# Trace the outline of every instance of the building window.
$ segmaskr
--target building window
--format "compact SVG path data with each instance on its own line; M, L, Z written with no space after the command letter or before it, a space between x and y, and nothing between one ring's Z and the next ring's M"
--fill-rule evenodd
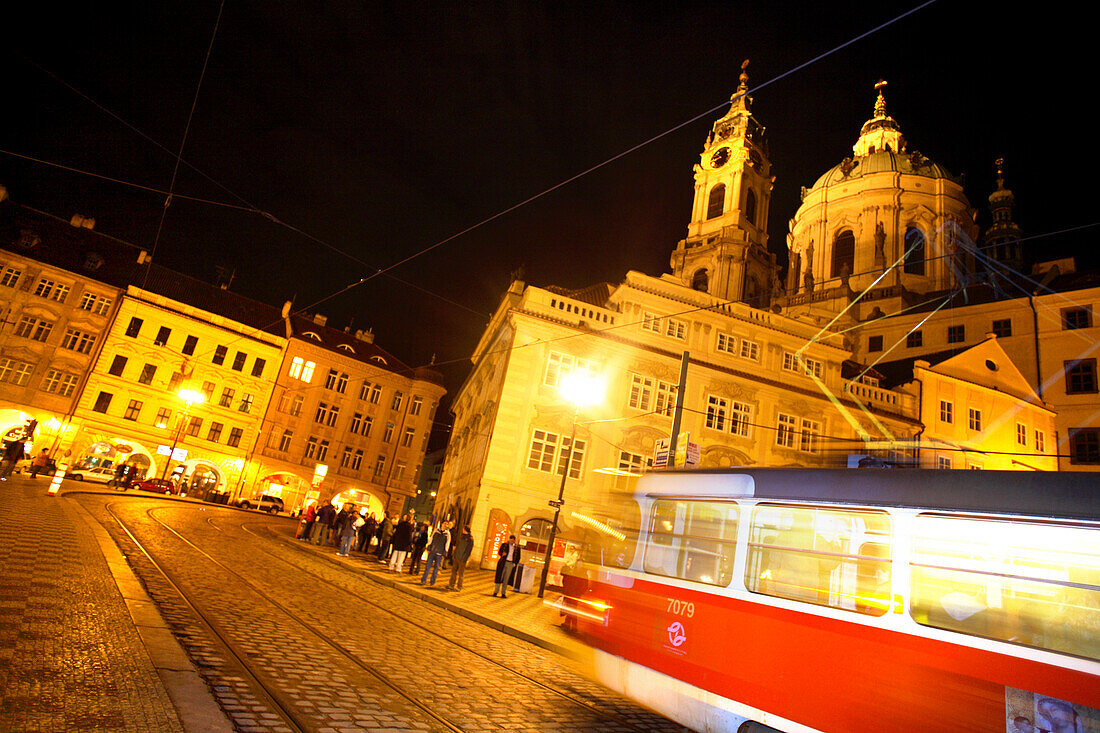
M320 402L315 413L315 423L324 424L328 414L328 403Z
M786 448L794 448L796 439L798 421L795 416L784 414L779 414L777 420L776 445Z
M652 396L653 386L653 380L649 378L636 374L632 374L632 379L631 390L628 402L629 407L642 410L648 410Z
M953 403L949 401L940 400L939 411L940 421L949 424L953 423Z
M171 333L171 329L168 327L159 327L158 333L154 340L154 345L158 346L162 346L166 345Z
M287 452L290 450L293 433L290 429L285 429L279 439L278 450L282 452Z
M665 335L674 338L681 340L685 339L686 329L686 323L683 321L670 318L666 320Z
M411 447L413 443L415 432L414 428L409 427L405 429L401 444L402 447Z
M994 335L1000 338L1008 337L1012 336L1012 326L1011 319L997 319L992 321L992 331Z
M822 431L822 423L813 420L803 419L801 423L800 450L804 452L817 453L819 449L820 438Z
M8 358L0 359L0 381L6 381L21 387L26 385L33 370L33 365L23 362L19 362Z
M1026 446L1028 441L1027 440L1027 427L1021 423L1017 423L1016 426L1017 438L1017 442L1019 445Z
M132 317L127 327L125 334L127 337L136 338L139 334L141 328L143 324L143 319L136 317Z
M5 269L2 276L0 276L0 285L14 288L17 284L22 273L18 270L9 267Z
M247 393L242 395L238 408L238 411L244 413L249 413L251 409L254 399L254 395Z
M577 440L575 446L571 452L569 439L550 432L539 430L533 430L527 468L534 470L561 475L566 469L566 457L569 453L569 462L568 474L570 478L580 478L586 444L583 440Z
M292 416L300 416L304 401L304 396L300 394L295 394L290 405L289 414Z
M373 404L379 404L382 391L382 387L378 384L374 384L371 388L369 402Z
M188 334L181 352L185 355L193 355L197 345L197 337Z
M75 389L78 379L77 375L67 374L55 369L49 369L43 381L42 389L47 392L54 393L67 397L72 395Z
M706 219L709 220L721 216L724 210L725 184L718 184L713 187L709 193Z
M394 480L400 480L403 478L407 465L404 461L397 461L394 472Z
M736 354L736 337L729 334L719 332L717 337L716 351L732 354Z
M410 408L410 415L415 416L419 416L421 412L423 401L422 397L418 396L414 396L411 403Z
M156 365L146 363L143 367L138 379L139 384L150 384L154 377L157 369Z
M175 372L171 374L168 384L167 391L172 392L177 392L183 380L183 374L180 372Z
M391 409L398 412L401 408L403 401L403 393L399 391L396 391L393 397Z
M1100 463L1100 430L1093 428L1081 428L1075 429L1071 428L1069 432L1070 444L1070 461L1074 464L1095 464Z
M730 430L731 434L743 437L749 437L751 428L754 410L753 406L749 404L736 401L731 402L730 425Z
M362 449L356 450L352 460L351 468L355 471L359 471L361 467L362 461L364 454Z
M231 368L236 371L243 371L247 358L247 354L243 352L237 351Z
M134 421L138 419L143 403L142 401L131 399L128 404L123 416L124 419Z
M953 325L948 327L947 334L947 343L961 343L965 341L965 325Z
M207 440L213 442L219 442L223 428L223 424L218 422L212 422L209 428L208 433Z
M349 379L349 375L345 373L341 373L338 378L335 387L335 391L341 394L345 394Z
M349 427L349 432L356 434L358 434L361 428L362 422L362 414L358 412L354 412Z
M395 425L391 422L387 422L386 425L383 436L383 442L388 443L392 441L393 434Z
M1085 329L1091 327L1091 317L1090 310L1086 308L1070 308L1062 310L1062 326L1063 330Z
M386 455L380 454L376 460L376 464L374 470L374 478L376 479L380 478L383 474L385 469L386 459Z
M660 334L662 330L661 318L653 313L643 312L643 317L641 325L642 330Z
M200 433L203 420L201 417L193 416L189 418L187 429L187 435L194 437L198 437Z
M160 407L157 412L154 424L155 427L164 429L167 428L170 422L172 413L171 409L164 407Z
M638 474L642 472L646 466L646 462L643 456L625 451L620 451L619 458L618 470L631 473Z
M370 437L371 428L373 423L373 418L369 416L365 416L363 419L363 422L361 434L365 437Z
M908 274L925 275L925 238L922 232L914 227L907 227L905 234L904 246L905 246L903 271Z
M940 456L938 458L938 468L944 470L950 470L952 467L952 461L950 457Z
M232 447L238 447L243 436L243 428L235 427L231 428L229 436L227 440L227 446Z
M228 349L223 345L216 346L214 354L212 358L212 363L218 365L224 364Z
M201 391L204 396L204 402L210 402L213 396L216 387L214 383L209 381L204 381L202 387Z
M877 352L881 352L883 349L883 335L869 336L868 343L868 352L872 353Z
M923 346L922 330L915 330L908 333L906 339L906 346L909 348L919 348Z
M305 459L314 460L317 458L317 452L319 445L319 439L313 436L310 436L307 441L307 445L305 453Z
M598 363L588 360L579 358L559 352L550 352L543 384L550 387L559 387L561 378L577 371L583 370L594 376L599 373Z
M360 387L358 399L362 401L367 399L369 394L370 389L370 385L369 381L364 380Z
M324 388L329 390L334 389L337 380L338 372L334 369L330 369L325 379Z
M1035 450L1040 453L1045 453L1045 433L1036 429L1034 432Z
M811 374L821 380L823 373L823 365L821 361L803 356L790 352L785 352L783 356L783 367L785 370L807 375Z
M53 290L56 284L54 281L43 278L37 283L34 293L37 296L44 297L49 297Z
M300 357L293 357L291 365L288 373L291 378L299 379L304 365L304 359Z
M847 276L852 274L854 270L854 257L855 239L852 230L843 230L837 234L833 244L831 277L836 278Z
M1096 359L1082 359L1078 360L1065 362L1066 394L1097 393Z
M741 342L740 357L746 359L754 361L759 361L759 346L758 342L742 339Z
M230 407L236 391L233 388L225 387L219 399L219 406L224 407Z
M254 362L253 367L251 372L251 376L256 377L261 377L263 373L264 369L266 365L266 360L261 358L257 357Z
M351 464L353 451L352 446L345 446L342 452L340 462L341 467L345 468L349 468Z
M726 428L726 419L728 408L728 404L726 399L712 395L708 395L707 404L707 409L705 421L705 427L723 432Z
M316 366L314 361L306 361L301 372L301 380L307 383L310 383Z
M101 391L98 396L92 409L96 412L102 413L106 413L113 397L113 394Z
M745 199L744 214L746 221L750 224L755 225L756 221L756 206L757 202L755 193L751 188L746 191Z
M48 321L42 320L29 316L23 316L17 326L15 333L16 336L25 337L42 342L46 341L51 333L54 324Z
M337 422L340 409L338 405L332 405L326 420L326 425L334 428Z
M62 348L73 350L79 353L86 354L90 352L96 340L96 336L92 334L70 328L67 329L61 343Z
M981 410L976 408L968 408L968 426L971 431L982 431L982 417Z

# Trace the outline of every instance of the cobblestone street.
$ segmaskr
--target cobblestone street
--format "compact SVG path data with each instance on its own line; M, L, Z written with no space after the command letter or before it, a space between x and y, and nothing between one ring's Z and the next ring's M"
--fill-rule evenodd
M197 503L110 492L87 492L46 500L43 485L28 488L18 480L3 487L5 565L16 569L3 583L27 596L21 609L11 600L21 593L4 593L2 653L13 661L3 680L0 730L39 730L86 727L105 730L181 730L189 727L178 720L154 670L133 669L142 656L120 598L113 598L100 553L81 515L103 526L117 544L234 730L664 731L681 729L590 681L581 672L585 648L550 624L556 615L532 597L514 593L507 601L492 598L485 576L470 570L461 595L422 588L408 575L389 575L377 562L358 556L336 558L333 550L294 541L292 520ZM85 606L59 610L53 628L39 627L42 617L30 611L32 595L48 568L48 575L89 575ZM58 660L48 641L58 636L94 639L101 657ZM87 701L60 684L52 698L29 681L55 678L63 669L85 682ZM122 717L128 704L106 705L99 698L113 694L133 698L131 716L85 725L76 718L103 710ZM38 725L25 716L46 712L56 716ZM37 562L36 555L53 555L54 562ZM99 688L118 669L118 680ZM88 681L90 670L108 671Z

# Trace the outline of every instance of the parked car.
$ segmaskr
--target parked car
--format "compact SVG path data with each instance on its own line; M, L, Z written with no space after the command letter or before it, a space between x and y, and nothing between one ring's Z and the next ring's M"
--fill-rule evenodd
M93 482L106 483L114 479L114 470L111 468L96 466L97 467L79 468L71 468L65 473L65 478L78 481L89 481Z
M168 494L172 494L176 492L175 485L168 479L152 478L134 482L131 486L131 488L157 493Z
M281 497L264 494L250 499L243 499L236 503L238 507L245 509L257 509L272 514L277 514L285 510Z

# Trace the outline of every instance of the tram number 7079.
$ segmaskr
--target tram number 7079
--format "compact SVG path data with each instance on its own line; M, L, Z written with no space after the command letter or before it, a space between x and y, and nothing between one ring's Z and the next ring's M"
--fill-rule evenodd
M683 616L690 619L694 614L694 604L691 602L686 602L672 598L668 598L668 604L667 611L675 615Z

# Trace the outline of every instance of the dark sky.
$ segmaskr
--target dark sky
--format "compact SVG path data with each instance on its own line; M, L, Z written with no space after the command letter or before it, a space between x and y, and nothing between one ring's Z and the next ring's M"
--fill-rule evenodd
M379 268L387 267L729 99L743 58L751 58L752 87L762 84L916 6L892 3L600 2L295 2L227 0L182 157L223 187L182 166L175 192L240 205L243 200L348 255L342 255L255 213L174 198L155 252L158 263L208 279L218 264L237 268L232 289L276 305L289 298L306 307ZM767 128L776 182L771 208L771 244L785 262L785 232L803 187L850 153L861 123L871 115L876 79L888 79L888 108L915 149L966 179L968 196L982 211L994 183L992 159L1003 155L1018 203L1017 220L1031 236L1095 222L1086 179L1094 177L1095 115L1088 112L1096 65L1078 5L939 2L755 93L754 112ZM577 287L604 280L619 282L629 268L659 275L686 228L692 195L692 168L712 123L725 108L391 271L415 287L379 277L317 307L336 326L373 327L380 345L414 366L438 355L453 393L468 370L468 357L513 271L525 265L527 282ZM7 36L0 149L166 190L220 6L213 0L177 2L37 4L14 15ZM0 154L0 180L15 201L66 217L76 212L96 218L96 229L152 249L165 197ZM1028 246L1045 255L1071 253L1094 234L1043 237ZM173 151L167 154L49 75L63 81Z

